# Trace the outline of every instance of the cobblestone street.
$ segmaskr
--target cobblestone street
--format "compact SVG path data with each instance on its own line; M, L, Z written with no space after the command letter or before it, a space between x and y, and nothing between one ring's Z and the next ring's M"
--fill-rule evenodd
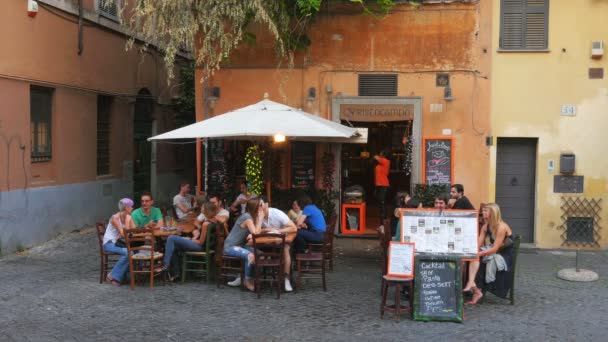
M307 283L299 293L286 294L279 300L267 292L258 300L254 294L227 287L218 290L214 285L194 282L165 285L160 284L152 290L141 286L130 292L128 285L118 288L98 283L98 251L96 237L91 229L72 233L28 251L25 255L3 256L0 260L0 341L44 341L139 340L143 341L238 340L261 341L304 340L418 340L427 339L483 341L605 341L608 330L604 318L608 316L608 254L604 252L581 253L581 265L600 273L600 280L592 283L570 283L556 279L557 270L574 266L574 253L522 251L520 259L516 287L516 305L512 306L490 295L485 304L465 308L465 324L415 322L406 318L397 323L388 313L382 321L379 317L379 253L369 252L367 256L344 253L338 256L334 273L329 274L327 292L323 292L317 283Z

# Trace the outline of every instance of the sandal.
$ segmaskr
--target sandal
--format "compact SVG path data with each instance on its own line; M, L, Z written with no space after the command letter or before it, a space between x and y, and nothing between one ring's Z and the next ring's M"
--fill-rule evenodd
M164 265L163 266L158 268L154 269L154 272L157 273L168 272L168 267Z
M473 291L477 290L477 288L475 285L470 288L468 289L463 289L463 292L468 293L475 292Z
M119 282L112 277L111 274L108 274L106 278L106 281L112 282L110 283L114 286L121 286L120 282Z

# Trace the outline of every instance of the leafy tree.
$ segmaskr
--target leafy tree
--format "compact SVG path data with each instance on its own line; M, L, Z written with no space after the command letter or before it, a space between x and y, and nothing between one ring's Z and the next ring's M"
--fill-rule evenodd
M194 52L196 65L202 67L205 72L204 77L210 76L242 41L255 42L255 36L247 31L248 24L255 23L265 26L275 41L277 56L280 62L287 60L289 64L293 65L293 51L303 49L310 45L310 41L304 32L321 8L324 0L123 0L120 12L123 24L132 37L127 47L131 48L136 39L142 40L147 44L154 44L165 52L164 61L168 72L169 78L173 78L172 68L177 53L182 50ZM349 0L360 5L365 13L387 13L394 5L394 0ZM106 4L111 4L116 0L101 0ZM325 0L326 3L333 0Z

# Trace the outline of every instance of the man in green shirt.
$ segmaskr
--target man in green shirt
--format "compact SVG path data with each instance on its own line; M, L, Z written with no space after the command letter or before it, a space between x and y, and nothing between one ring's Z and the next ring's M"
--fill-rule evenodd
M165 225L164 224L162 214L159 208L153 207L153 198L150 192L143 192L141 196L141 207L133 211L131 215L136 227L151 228L161 227Z

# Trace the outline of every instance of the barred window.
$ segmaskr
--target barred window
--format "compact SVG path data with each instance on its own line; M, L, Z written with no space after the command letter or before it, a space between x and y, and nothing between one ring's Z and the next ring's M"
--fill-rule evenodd
M108 96L98 95L97 104L97 175L105 175L110 173L110 129L111 127L110 122L112 97Z
M119 4L120 6L119 0L97 0L98 2L98 12L105 17L118 21L119 20L118 16L119 12Z
M30 138L31 148L31 158L32 162L39 162L50 161L52 156L52 101L54 89L50 88L35 86L31 86L30 91L30 124L31 134Z

